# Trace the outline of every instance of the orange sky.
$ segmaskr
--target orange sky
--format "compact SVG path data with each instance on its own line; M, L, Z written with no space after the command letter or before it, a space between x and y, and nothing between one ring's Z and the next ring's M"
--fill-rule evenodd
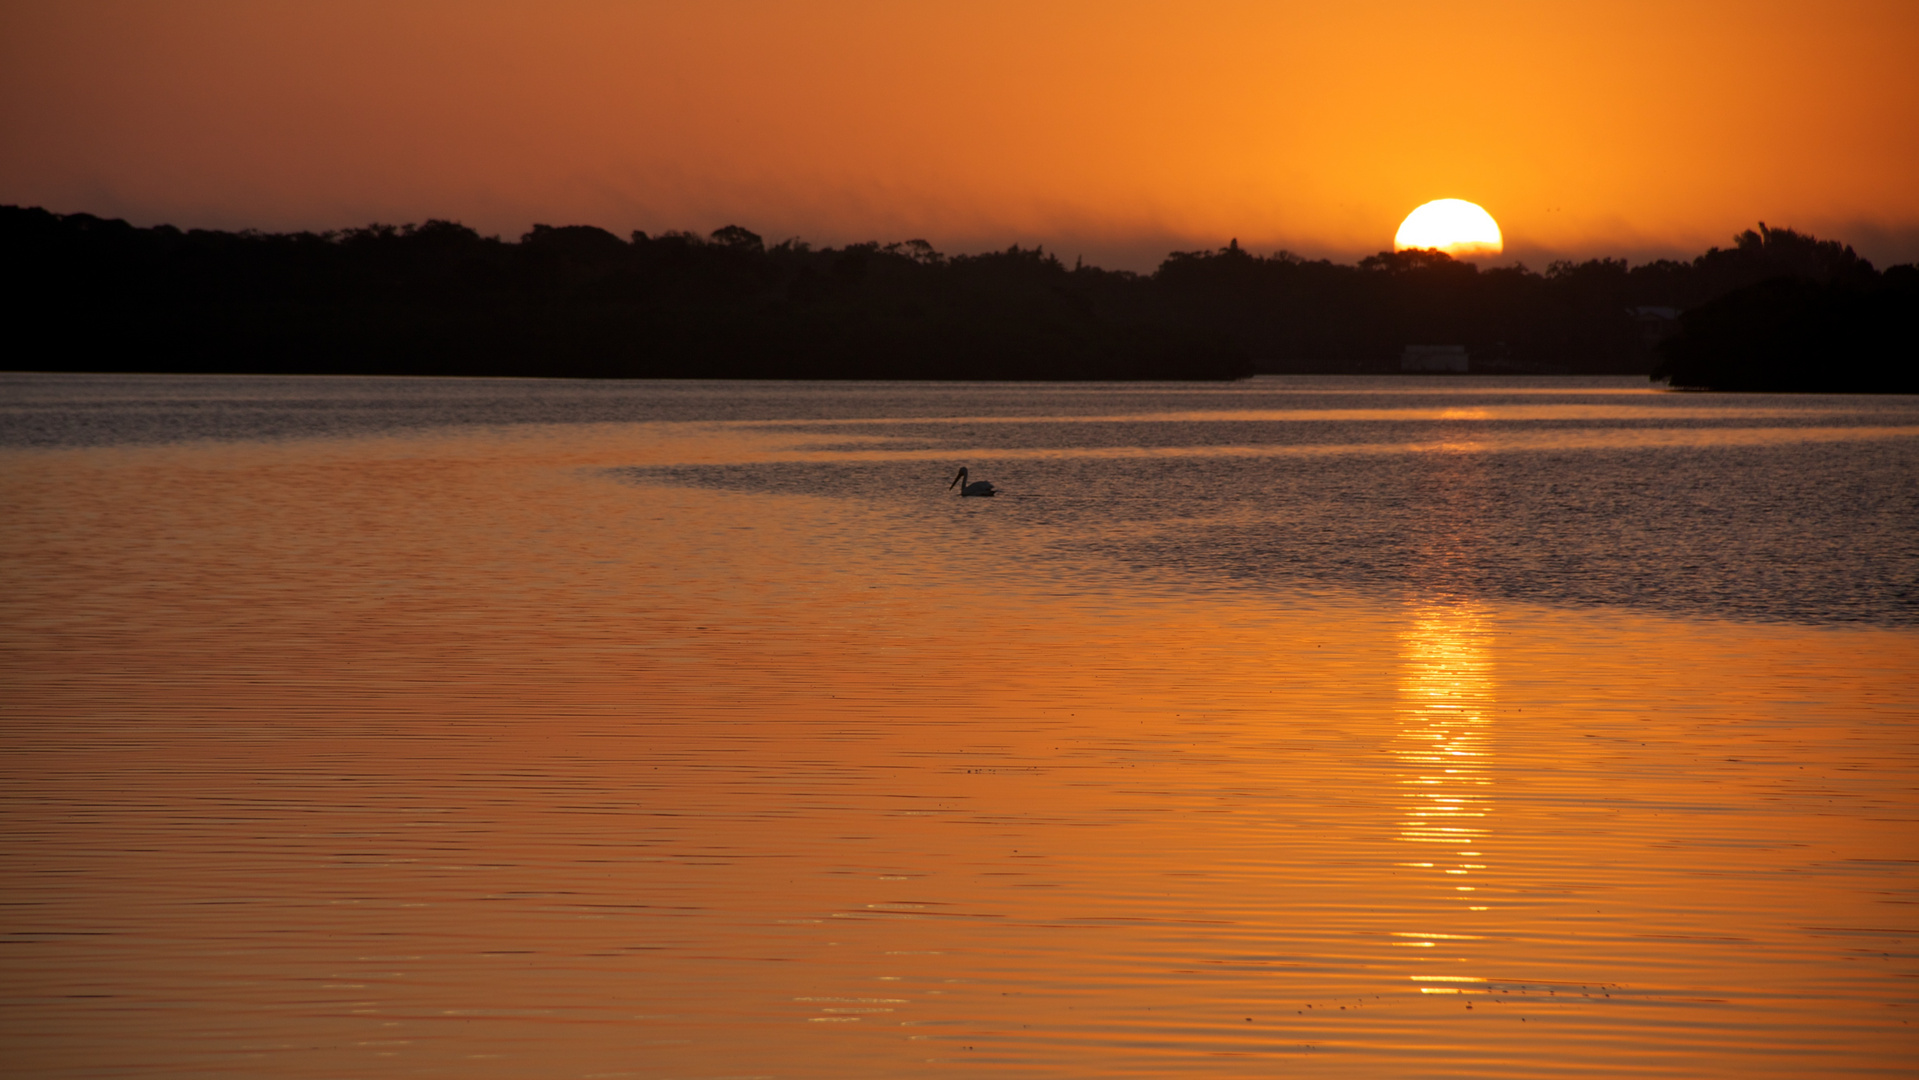
M1402 215L1431 198L1462 197L1485 205L1507 233L1507 259L1693 253L1761 220L1846 239L1882 265L1919 257L1919 3L1890 2L1462 2L913 2L726 0L702 3L287 0L10 0L0 7L0 201L186 225L291 229L445 217L514 237L534 221L656 231L740 223L771 238L799 235L819 243L925 237L947 252L1038 243L1101 265L1149 269L1166 250L1226 243L1349 259L1388 247Z

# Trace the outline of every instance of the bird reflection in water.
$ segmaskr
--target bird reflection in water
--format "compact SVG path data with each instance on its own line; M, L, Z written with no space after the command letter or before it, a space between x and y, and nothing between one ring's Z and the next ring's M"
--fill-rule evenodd
M1412 975L1424 993L1458 993L1484 981L1450 968L1461 943L1478 939L1459 913L1488 910L1478 892L1486 867L1487 818L1492 809L1490 759L1494 695L1489 622L1477 604L1460 602L1431 604L1418 609L1402 636L1401 727L1391 750L1400 766L1398 780L1404 798L1398 840L1419 846L1412 860L1398 865L1428 872L1445 899L1433 916L1440 925L1424 925L1393 934L1397 946L1430 950L1422 959L1448 962L1449 971Z

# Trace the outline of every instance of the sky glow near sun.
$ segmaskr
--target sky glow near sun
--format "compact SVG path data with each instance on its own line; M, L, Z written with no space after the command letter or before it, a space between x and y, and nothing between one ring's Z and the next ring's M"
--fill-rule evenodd
M1227 245L1350 261L1386 249L1407 208L1452 191L1498 208L1507 259L1694 254L1762 221L1844 238L1881 264L1919 257L1919 16L1911 0L1476 0L1332 5L1301 0L1195 0L1176 9L1143 0L924 0L555 1L536 5L497 0L184 0L178 3L18 0L0 6L0 202L192 227L312 230L443 217L514 238L533 224L596 224L619 234L742 225L772 240L796 235L820 245L925 238L947 253L1034 245L1108 267L1151 269L1167 252ZM1381 61L1410 55L1474 55L1471 71Z
M1503 252L1503 236L1493 217L1476 203L1454 198L1445 198L1426 203L1413 210L1402 222L1394 238L1394 250L1435 249L1457 258L1493 257Z

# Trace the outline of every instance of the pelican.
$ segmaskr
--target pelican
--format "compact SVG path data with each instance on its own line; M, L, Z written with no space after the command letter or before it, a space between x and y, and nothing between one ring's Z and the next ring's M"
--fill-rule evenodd
M961 467L953 482L949 484L949 490L958 485L960 495L964 497L989 497L996 494L994 485L988 481L967 482L968 472L965 467Z

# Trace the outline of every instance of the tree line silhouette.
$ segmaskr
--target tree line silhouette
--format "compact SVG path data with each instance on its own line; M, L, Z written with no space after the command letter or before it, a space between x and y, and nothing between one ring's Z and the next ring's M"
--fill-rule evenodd
M121 220L0 206L10 368L50 370L354 373L620 377L1002 379L1230 379L1262 371L1395 371L1406 344L1463 344L1480 371L1664 373L1680 385L1711 369L1721 322L1741 322L1740 292L1785 277L1810 297L1907 296L1902 268L1881 275L1847 246L1764 225L1692 260L1555 262L1540 274L1519 266L1484 270L1433 251L1383 252L1350 265L1227 248L1171 254L1152 275L1071 265L1037 247L947 257L922 240L815 248L795 238L772 245L736 224L703 236L680 232L622 238L593 226L536 227L513 243L446 221L291 234L135 227ZM1845 325L1858 305L1841 299L1820 325Z

